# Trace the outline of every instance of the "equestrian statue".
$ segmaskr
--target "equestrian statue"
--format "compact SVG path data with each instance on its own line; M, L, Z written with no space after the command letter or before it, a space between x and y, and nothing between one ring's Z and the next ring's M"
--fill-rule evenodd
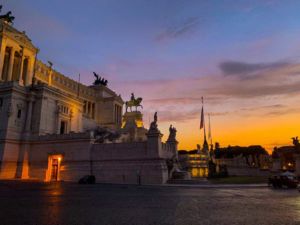
M141 97L137 98L135 98L134 93L131 93L131 97L130 101L126 101L125 103L126 107L126 112L128 112L128 108L130 108L131 113L132 111L132 107L135 107L137 112L138 107L141 107L143 110L143 105L142 107L141 103L143 99Z

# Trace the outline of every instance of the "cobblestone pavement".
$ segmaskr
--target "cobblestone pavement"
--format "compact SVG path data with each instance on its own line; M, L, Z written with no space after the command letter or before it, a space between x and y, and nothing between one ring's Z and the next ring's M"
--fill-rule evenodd
M267 188L200 188L139 186L105 185L82 185L66 183L56 183L52 184L21 182L0 182L0 225L92 225L96 224L113 225L167 225L171 224L186 225L200 224L206 225L210 224L215 225L278 225L300 224L300 195L297 190L274 190Z

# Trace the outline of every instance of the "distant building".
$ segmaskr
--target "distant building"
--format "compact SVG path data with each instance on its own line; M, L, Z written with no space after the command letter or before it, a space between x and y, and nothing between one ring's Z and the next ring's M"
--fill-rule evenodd
M193 179L194 178L199 178L208 177L209 173L209 162L210 158L208 152L204 149L200 150L200 146L198 146L198 149L190 151L181 150L178 155L179 157L179 161L182 169L183 169L190 172Z
M300 145L298 139L298 137L294 138L293 139L293 145L287 146L275 147L273 152L272 155L272 160L273 162L272 167L272 171L274 172L287 171L292 171L297 173L297 175L300 175Z
M229 146L225 148L219 148L218 143L214 152L213 161L216 165L216 171L220 170L219 168L226 166L226 169L229 176L263 176L268 175L269 166L270 162L270 158L266 150L259 145L255 145L246 147L236 146Z

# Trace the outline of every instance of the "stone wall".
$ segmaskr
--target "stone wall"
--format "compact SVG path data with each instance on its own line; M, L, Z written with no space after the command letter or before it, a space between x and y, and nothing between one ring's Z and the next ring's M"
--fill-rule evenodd
M142 184L161 184L165 183L168 179L168 170L165 161L162 159L149 159L127 160L123 160L104 160L93 162L93 173L96 177L96 181L100 183L121 183L138 184L139 182Z
M0 179L14 179L16 174L17 168L18 154L19 156L20 147L21 147L19 143L9 142L11 141L5 141L7 142L2 142L0 145L0 171Z
M31 144L31 148L29 154L29 163L30 161L29 176L31 178L35 178L41 180L45 180L46 174L48 167L48 159L49 155L53 155L57 154L62 155L61 167L60 180L73 181L78 181L82 176L90 174L90 149L91 145L90 138L86 139L83 134L83 138L68 138L66 134L64 139L60 138L54 140L48 139L48 141L44 141L43 138L36 142Z
M168 171L166 163L166 159L172 157L174 153L173 145L165 144L158 141L158 149L154 150L150 142L155 141L155 137L142 142L118 143L111 143L99 144L94 142L89 133L72 133L63 135L49 135L37 136L32 139L31 146L29 153L29 177L34 179L45 180L48 167L48 159L50 155L62 155L60 175L60 180L71 181L77 182L83 176L92 174L96 176L96 181L100 183L130 183L134 184L140 181L143 184L158 184L165 183L168 179Z
M92 148L93 173L96 177L97 182L112 183L129 183L136 184L140 178L140 182L143 184L158 184L165 183L168 178L168 174L165 159L158 156L154 157L149 151L147 147L148 142L133 142L129 143L123 143L101 144L94 144Z

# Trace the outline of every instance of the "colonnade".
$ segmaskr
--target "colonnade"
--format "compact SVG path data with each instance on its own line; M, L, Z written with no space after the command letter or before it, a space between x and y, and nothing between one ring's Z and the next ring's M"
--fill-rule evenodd
M83 113L89 117L93 119L95 119L95 103L90 102L88 101L84 101Z
M25 51L24 47L20 46L20 45L17 47L13 45L9 45L4 41L6 40L2 40L0 51L0 81L18 81L20 85L29 85L31 82L32 76L33 74L35 57L30 56L30 54L25 55Z
M114 122L118 123L116 124L121 124L122 120L122 106L120 106L116 104L115 103L114 112Z

